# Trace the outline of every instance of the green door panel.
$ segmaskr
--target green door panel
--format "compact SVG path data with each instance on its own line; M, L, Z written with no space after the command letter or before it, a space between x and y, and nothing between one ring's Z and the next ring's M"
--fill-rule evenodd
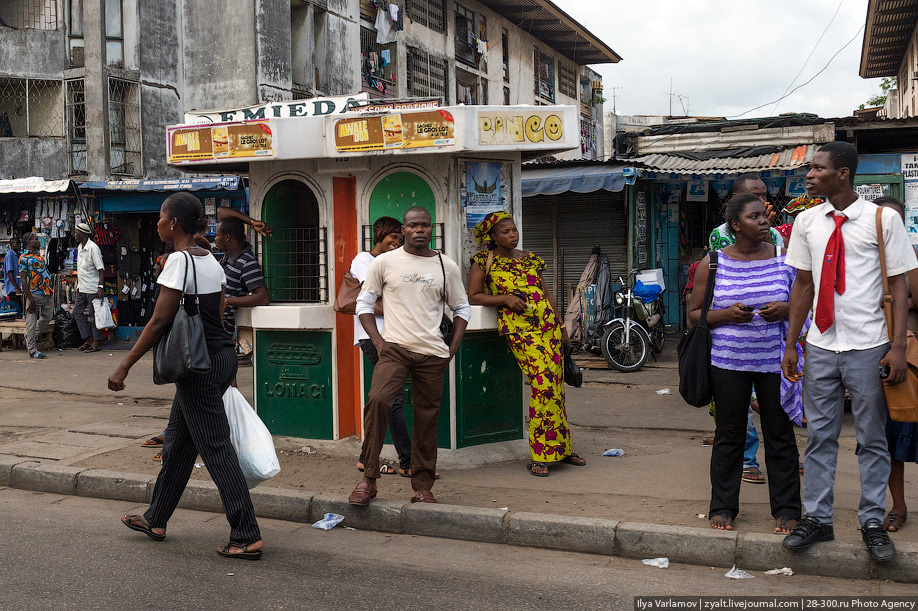
M436 203L432 189L423 178L411 172L396 172L385 177L375 187L370 198L369 207L369 224L374 223L380 216L388 216L401 220L405 212L412 206L422 206L431 213L432 222L436 223Z
M334 423L332 380L333 370L332 337L330 332L306 331L271 331L257 330L255 334L256 402L259 415L273 435L279 435L315 439L334 439Z

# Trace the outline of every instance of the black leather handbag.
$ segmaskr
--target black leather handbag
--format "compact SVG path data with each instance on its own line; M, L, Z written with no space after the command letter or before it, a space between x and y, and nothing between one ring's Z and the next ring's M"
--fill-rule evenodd
M718 264L717 251L709 254L709 271L701 315L697 324L686 331L679 343L677 350L678 355L679 387L680 394L687 403L696 407L702 407L710 404L713 394L711 380L711 356L712 340L706 317L712 302Z
M442 316L440 326L440 332L443 339L447 346L451 346L454 333L454 322L444 313ZM443 294L444 304L448 307L447 301L445 267L442 260L442 255L438 252L438 257L440 262L443 275Z
M196 272L193 257L182 250L186 262L182 289L182 295L172 325L164 334L154 348L154 362L153 373L154 383L160 385L172 383L193 373L203 373L211 370L211 363L198 302ZM184 291L189 262L193 272L194 294L189 295Z
M564 357L563 361L564 371L564 382L569 385L578 388L582 387L583 379L583 375L581 370L572 357L573 347L571 344L563 347Z

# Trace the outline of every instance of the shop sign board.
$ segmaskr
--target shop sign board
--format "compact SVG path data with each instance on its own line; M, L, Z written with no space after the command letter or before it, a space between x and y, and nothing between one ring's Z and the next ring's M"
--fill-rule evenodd
M687 184L688 189L686 195L686 202L708 202L708 182L704 180L690 180Z
M478 112L478 133L480 145L517 145L523 143L529 143L538 144L548 142L561 142L564 138L564 125L562 113L555 111L538 111L512 112L493 110L483 110Z
M368 94L364 92L347 96L316 98L305 100L298 100L271 102L255 106L231 109L199 112L191 111L184 114L184 124L206 124L251 121L274 118L322 116L352 112L354 108L363 104L368 100Z
M918 180L918 154L901 154L901 172L905 181L914 181Z
M206 161L222 159L273 157L273 134L267 121L254 121L245 123L229 123L191 127L185 126L168 128L168 163L177 163L195 161Z
M443 109L435 111L428 111L348 118L336 121L334 127L335 144L337 152L358 152L448 146L455 145L455 119L451 113Z
M787 178L785 186L785 192L787 196L794 198L806 195L805 177L796 177L794 178Z

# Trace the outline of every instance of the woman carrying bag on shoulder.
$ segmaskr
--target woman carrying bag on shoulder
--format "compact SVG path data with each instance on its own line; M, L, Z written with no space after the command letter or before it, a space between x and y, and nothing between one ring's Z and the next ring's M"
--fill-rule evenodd
M151 505L143 515L123 515L122 522L130 529L141 532L158 542L165 539L167 522L171 517L188 482L197 454L201 455L218 489L231 529L229 543L216 550L219 555L234 558L256 560L261 557L263 544L246 482L230 439L230 431L222 398L237 373L237 361L233 342L223 325L225 275L218 261L207 250L195 245L195 234L204 229L203 208L196 196L184 192L170 195L162 205L157 228L160 239L175 246L157 280L160 290L153 314L131 351L108 380L109 390L119 391L125 388L124 381L133 365L168 332L177 316L185 293L190 302L196 294L210 365L208 370L188 373L175 381L176 391L165 435L163 465L156 482Z
M764 440L770 502L776 534L788 534L802 517L796 443L792 420L800 417L800 401L793 389L782 397L781 363L787 326L788 302L795 271L784 263L784 256L770 240L770 224L762 201L755 194L741 194L727 201L725 214L729 230L736 235L736 243L723 249L718 255L712 304L706 318L711 334L711 385L716 406L716 427L711 459L710 474L712 490L709 517L712 529L731 530L738 513L748 410L753 387L758 399ZM696 324L701 316L705 291L694 290L688 305L689 324ZM704 258L698 268L695 278L695 287L706 287L709 274L709 258Z

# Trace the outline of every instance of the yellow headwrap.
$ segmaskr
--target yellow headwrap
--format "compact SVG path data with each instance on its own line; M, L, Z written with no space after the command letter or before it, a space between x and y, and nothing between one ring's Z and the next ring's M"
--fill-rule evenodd
M504 211L498 211L487 214L483 220L475 226L475 237L479 246L482 246L486 243L493 241L489 233L494 226L503 220L512 218L510 214Z

